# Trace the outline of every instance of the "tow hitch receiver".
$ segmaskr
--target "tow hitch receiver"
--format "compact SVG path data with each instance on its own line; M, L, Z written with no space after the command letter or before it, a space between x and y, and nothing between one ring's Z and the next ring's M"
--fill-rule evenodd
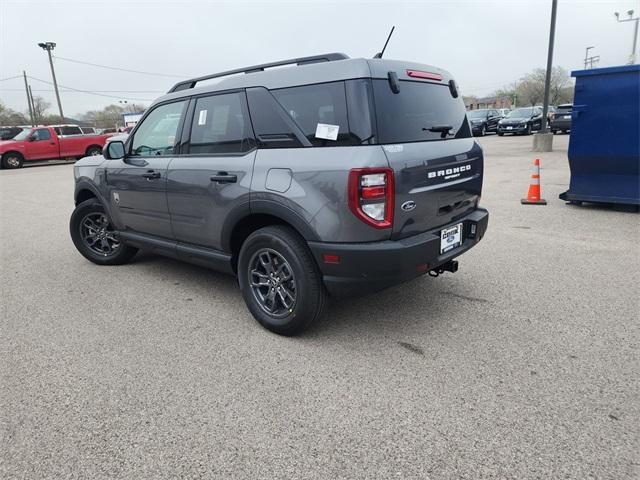
M450 260L436 268L429 271L429 275L433 277L437 277L438 276L446 271L453 273L457 272L458 268L458 261L454 260Z

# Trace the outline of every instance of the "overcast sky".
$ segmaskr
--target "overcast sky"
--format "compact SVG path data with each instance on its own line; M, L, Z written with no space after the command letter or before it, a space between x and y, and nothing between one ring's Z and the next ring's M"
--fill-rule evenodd
M45 51L36 46L38 42L50 41L58 43L53 55L75 60L128 69L162 73L176 77L145 75L104 69L57 59L55 65L59 85L111 95L115 98L70 91L62 87L61 96L65 115L72 116L124 100L146 103L160 95L181 78L287 58L336 51L355 57L370 57L380 50L391 26L397 28L384 56L436 65L450 71L458 81L465 95L484 95L516 80L529 71L546 65L551 0L424 0L420 2L340 2L302 1L286 3L271 2L153 1L57 1L0 0L0 80L18 75L25 69L30 76L51 82L51 75ZM586 46L596 46L591 54L600 55L599 67L626 64L631 49L633 22L617 24L613 11L640 10L638 2L626 0L559 0L554 64L571 70L581 68ZM0 99L9 107L22 111L27 110L23 80L19 78L0 82ZM55 98L51 85L31 79L32 90L52 104L51 112L55 113Z

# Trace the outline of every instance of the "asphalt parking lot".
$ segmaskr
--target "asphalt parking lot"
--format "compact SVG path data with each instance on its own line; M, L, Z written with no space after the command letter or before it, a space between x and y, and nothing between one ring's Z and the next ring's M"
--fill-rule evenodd
M2 315L0 326L0 478L124 478L369 478L632 479L640 473L639 302L640 267L638 215L601 207L565 205L557 196L568 187L567 135L555 137L555 152L542 154L542 190L548 206L522 206L532 163L531 137L485 137L486 172L482 203L491 213L488 234L477 247L460 258L460 271L435 279L427 276L374 295L333 304L325 317L300 338L283 338L263 330L248 313L233 278L172 260L143 254L127 267L97 267L80 256L71 244L67 224L73 205L72 165L42 166L0 172L0 244Z

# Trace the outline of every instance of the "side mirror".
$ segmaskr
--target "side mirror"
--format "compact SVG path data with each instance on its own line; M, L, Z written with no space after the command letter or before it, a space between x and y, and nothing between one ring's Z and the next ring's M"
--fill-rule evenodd
M27 137L27 141L29 142L32 142L36 140L35 136L31 135Z
M123 141L112 141L109 142L105 151L104 152L104 158L111 160L121 159L125 157L125 149Z

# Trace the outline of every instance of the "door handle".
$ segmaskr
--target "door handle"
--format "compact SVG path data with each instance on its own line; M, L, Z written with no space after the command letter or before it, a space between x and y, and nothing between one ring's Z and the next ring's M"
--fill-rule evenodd
M162 173L151 170L150 170L143 174L142 173L142 177L147 179L148 180L157 179L161 177L161 174Z
M236 183L237 181L237 175L231 174L226 173L228 172L217 172L217 174L210 177L211 182L224 183Z

